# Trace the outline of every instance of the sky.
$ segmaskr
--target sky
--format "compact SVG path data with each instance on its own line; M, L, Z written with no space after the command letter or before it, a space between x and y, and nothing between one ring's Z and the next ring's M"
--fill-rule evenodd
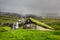
M29 14L37 15L38 16L42 16L40 15L45 16L47 14L53 14L51 13L60 15L60 0L0 0L0 11L5 12L11 12L20 14L24 15Z

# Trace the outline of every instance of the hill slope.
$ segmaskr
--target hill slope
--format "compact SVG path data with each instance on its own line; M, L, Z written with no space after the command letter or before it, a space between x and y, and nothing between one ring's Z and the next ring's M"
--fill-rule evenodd
M15 13L10 13L0 12L0 23L7 22L7 23L11 23L18 20L20 15Z

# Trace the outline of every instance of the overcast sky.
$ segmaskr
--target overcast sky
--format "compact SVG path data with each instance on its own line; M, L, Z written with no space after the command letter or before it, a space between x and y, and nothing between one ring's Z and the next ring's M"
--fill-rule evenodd
M19 13L24 15L29 14L40 15L38 16L42 15L46 15L46 13L59 13L60 15L60 0L0 0L0 11L9 12Z

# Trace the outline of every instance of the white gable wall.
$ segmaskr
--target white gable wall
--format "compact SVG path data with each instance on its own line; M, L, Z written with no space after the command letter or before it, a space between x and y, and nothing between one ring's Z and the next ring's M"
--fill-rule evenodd
M36 28L37 26L37 30L42 30L49 31L53 31L50 29L48 29L37 25Z

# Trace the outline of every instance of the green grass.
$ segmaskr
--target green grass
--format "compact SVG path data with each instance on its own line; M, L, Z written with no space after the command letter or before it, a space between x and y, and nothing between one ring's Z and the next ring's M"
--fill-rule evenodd
M11 30L4 32L0 32L0 40L60 40L60 33L59 35L60 32L58 31L54 32L52 31L48 32L50 31L46 31L34 30ZM57 33L58 33L58 34L57 35Z
M7 26L2 27L1 25L0 28L0 32L2 32L6 31L11 30L11 28Z
M48 25L54 28L57 29L58 31L22 30L22 28L21 29L19 28L21 30L12 30L7 26L2 27L2 26L0 27L0 40L60 40L60 23L58 25L57 22L60 22L60 19L50 19L48 20L48 19L43 19L44 21L43 23L45 22L50 22L51 24ZM8 17L8 16L4 16L0 18L0 23L4 23L4 22L12 23L18 20L19 18L16 17L11 17L10 16ZM37 22L39 25L40 23L34 20L34 22ZM58 30L59 29L59 30Z

